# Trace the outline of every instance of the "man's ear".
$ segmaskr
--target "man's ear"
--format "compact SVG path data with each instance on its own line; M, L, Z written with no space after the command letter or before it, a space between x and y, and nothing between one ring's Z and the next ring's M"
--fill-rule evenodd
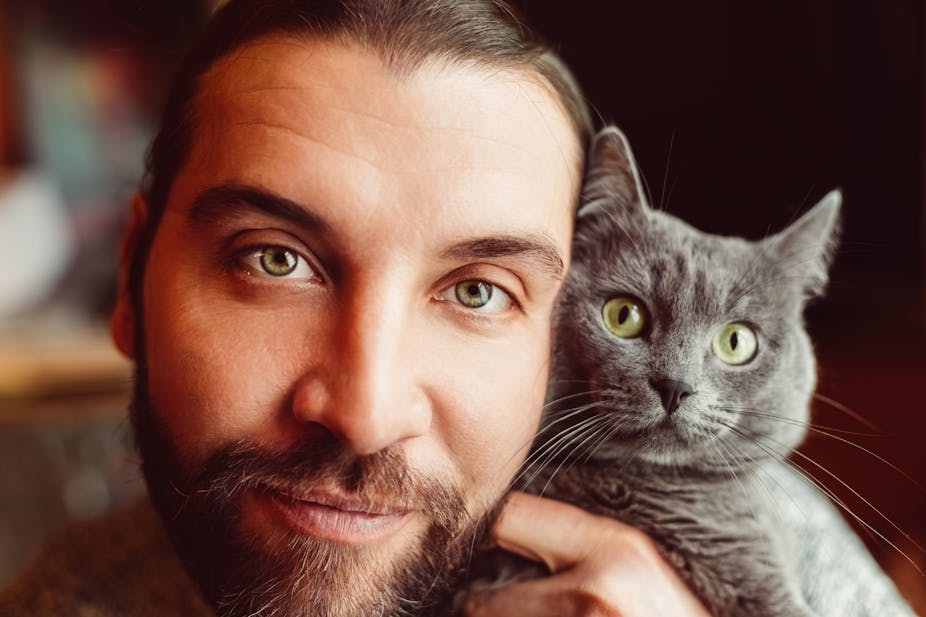
M132 200L130 215L120 246L116 301L110 320L110 332L115 345L127 358L135 359L134 341L137 324L132 295L129 285L130 271L141 235L148 222L149 214L148 204L141 194L137 194Z

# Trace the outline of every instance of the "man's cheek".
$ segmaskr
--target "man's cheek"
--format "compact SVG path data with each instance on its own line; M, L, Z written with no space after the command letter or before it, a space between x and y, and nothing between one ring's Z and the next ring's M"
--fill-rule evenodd
M456 367L456 371L447 371L442 411L452 417L444 419L448 426L448 442L462 469L464 479L476 497L492 500L505 488L527 453L539 422L547 371L546 351L543 341L526 338L477 352L475 357L468 357L475 349L458 354L451 365Z
M207 311L202 304L184 303L149 327L152 337L148 346L149 388L154 406L185 460L200 461L218 446L240 439L265 441L268 424L282 412L297 371L283 342L286 338L280 331L255 326L255 315L251 312L224 308L221 302L213 302Z

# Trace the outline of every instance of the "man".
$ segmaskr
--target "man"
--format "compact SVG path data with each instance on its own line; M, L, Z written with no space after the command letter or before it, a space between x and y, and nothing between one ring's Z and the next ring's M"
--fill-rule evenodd
M495 522L497 505L524 458L539 421L547 375L551 311L566 267L588 125L587 114L566 70L497 2L473 0L359 0L332 2L241 0L224 8L179 76L150 159L149 183L133 207L113 332L117 346L138 365L133 417L151 499L175 549L166 548L159 522L144 508L94 526L34 567L6 596L8 613L38 615L410 615L441 611L446 591L488 529L499 546L547 563L554 575L470 599L469 615L704 616L703 609L643 534L562 504L515 494ZM174 549L197 587L178 570Z
M566 267L588 125L587 112L565 69L499 3L471 0L304 2L233 2L220 13L179 77L151 156L149 184L135 204L126 243L125 275L113 321L114 340L139 367L133 416L151 497L185 566L214 612L230 615L388 615L430 611L493 521L498 502L525 456L539 421L547 375L551 310ZM584 556L610 536L646 557L628 556L632 568L664 579L648 583L699 615L699 606L641 535L595 519L572 509L524 497L513 500L497 528L498 543L569 571L548 586L575 614L612 601L605 574L621 560L596 563ZM134 570L162 568L132 561L155 548L133 545L133 558L122 555L87 582L59 581L53 603L94 615L128 610L120 589L136 589ZM193 593L167 601L170 590L131 607L139 615L199 610ZM503 600L484 598L473 614L508 614ZM166 575L178 589L174 573L144 572L155 590ZM21 601L34 615L51 610L33 597Z

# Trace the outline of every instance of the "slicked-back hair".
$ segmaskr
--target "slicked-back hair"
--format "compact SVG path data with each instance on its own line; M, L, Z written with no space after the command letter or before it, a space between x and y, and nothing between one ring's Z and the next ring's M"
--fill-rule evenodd
M460 63L497 68L531 71L546 80L574 126L581 153L585 151L592 130L588 109L574 78L558 56L536 36L505 0L232 0L215 14L200 41L180 67L166 104L160 130L148 154L146 176L141 190L149 209L148 219L140 234L130 267L128 284L137 311L141 311L141 283L147 257L174 180L189 154L196 125L195 99L203 76L225 55L258 38L277 34L320 39L358 46L379 56L387 67L399 73L409 73L431 59L450 65Z

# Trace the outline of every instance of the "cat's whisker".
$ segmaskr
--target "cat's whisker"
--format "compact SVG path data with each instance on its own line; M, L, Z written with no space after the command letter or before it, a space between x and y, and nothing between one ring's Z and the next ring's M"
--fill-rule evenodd
M824 248L824 244L805 246L800 252L801 254L811 252L811 257L789 262L778 262L778 267L773 273L772 277L763 276L757 277L757 281L739 292L731 304L737 306L741 300L758 290L774 284L793 281L802 281L807 278L800 274L784 276L789 272L818 259L820 250ZM737 290L739 285L749 277L745 275L738 280L737 285L732 288ZM798 255L796 253L791 253L789 257Z
M820 429L812 428L810 430L815 433L827 436L841 442L851 446L873 457L889 467L911 483L924 495L926 495L926 489L923 485L897 465L869 449L852 441Z
M574 431L569 434L567 439L560 440L544 454L542 460L535 461L538 466L528 479L523 482L524 487L530 486L549 466L552 462L558 458L560 454L578 440L594 434L598 430L601 419L596 422L587 423L581 430ZM559 466L553 473L548 480L540 494L542 495L546 490L552 477L557 473L562 465L562 460Z
M558 452L557 448L563 443L567 443L575 434L581 433L585 428L603 420L602 416L593 416L582 421L565 431L554 434L548 441L535 447L535 449L522 464L522 471L509 483L509 487L514 486L526 474L530 472L532 466L539 464L539 470L528 480L523 484L530 484L543 467Z
M556 424L565 421L574 416L595 407L599 403L592 403L586 405L562 410L548 414L547 419L560 415L563 416L551 421L547 421L545 425L534 435L515 450L512 454L505 462L506 465L521 452L526 448L528 448L551 427Z
M594 385L596 380L588 379L564 378L551 376L549 380L549 384L577 384Z
M921 551L926 555L926 550L914 540L901 528L855 489L830 470L812 458L795 449L792 454L812 464L848 490L855 496L906 538ZM855 443L835 435L827 435L833 438L857 448L871 455L886 464L906 478L926 495L926 490L923 489L922 485L897 466L882 457ZM770 436L764 435L784 449L785 446ZM824 431L816 431L826 435ZM746 432L741 430L740 435ZM728 423L728 427L733 428Z
M600 427L606 424L607 416L601 416L602 422L594 424L588 429L582 437L582 442L576 443L574 439L573 442L575 444L574 451L579 451L586 442L590 439L594 438ZM544 486L539 493L540 497L544 495L551 482L567 462L571 460L568 469L572 467L576 457L572 456L565 456L560 462L556 469L551 473Z
M723 446L726 450L741 467L745 467L750 465L754 462L753 458L738 451L734 443L727 443L720 439L717 443ZM772 492L759 473L756 473L753 477L764 492L770 503L774 502L774 498Z
M523 464L531 463L539 457L544 455L544 452L555 446L560 440L569 435L569 432L574 430L597 419L597 416L592 416L577 422L567 427L565 431L552 431L552 423L538 433L537 438L545 437L545 440L541 442L535 441L533 449ZM559 420L565 420L569 418L563 418ZM579 411L569 415L574 415Z
M834 433L841 433L862 436L872 436L871 434L846 431L842 431L828 427L822 427L775 415L748 410L735 410L744 415L752 415L792 424L806 427L810 432L831 438L859 450L883 463L912 484L924 495L926 495L926 487L897 465L873 451L851 440ZM718 408L727 410L730 408Z
M546 409L554 405L564 402L564 401L589 395L594 394L597 390L588 390L588 391L573 393L574 394L565 395L557 399L548 402L543 405L543 409ZM554 411L549 412L550 414L557 413L555 409Z
M597 440L586 448L586 455L582 459L582 464L584 464L591 460L591 459L601 446L608 442L620 428L620 418L613 413L608 416L610 426L607 430L603 431ZM579 458L577 453L576 458L577 463Z
M897 548L889 539L885 537L846 504L839 496L806 470L786 457L787 452L779 452L763 442L733 426L729 426L729 428L754 444L769 455L782 461L797 472L800 477L825 495L851 517L862 525L866 533L882 540L892 547Z
M832 408L843 413L876 432L883 433L882 429L859 413L853 410L847 406L829 397L815 392L812 399L820 401L828 405Z
M566 428L566 430L554 432L546 441L541 444L536 445L534 451L529 458L536 460L537 457L544 456L559 445L564 440L568 440L575 431L591 424L594 424L602 420L602 416L596 415L584 419ZM551 426L547 426L543 432L548 432Z
M751 408L744 407L712 406L712 409L748 416L759 417L803 427L810 429L823 430L840 434L864 437L881 437L886 436L882 433L868 433L855 431L851 431L814 423L807 421L783 416Z
M730 477L738 486L742 492L746 502L749 506L750 513L754 521L756 521L757 525L761 525L759 516L752 499L750 499L750 494L746 487L724 454L722 441L713 441L712 444L715 450L718 454ZM735 455L732 455L735 461Z
M741 291L729 304L736 307L743 299L761 289L773 286L777 286L782 283L795 282L801 282L805 280L805 277L799 274L794 275L771 277L763 278L747 288Z
M852 487L827 468L812 458L796 449L793 454L810 463L822 471L848 490L876 513L909 541L924 554L926 554L926 549L901 528L890 518Z
M577 415L592 409L603 406L602 402L593 402L575 407L548 413L543 426L539 429L537 434L534 439L539 438L552 427Z
M663 178L658 209L661 210L665 210L667 205L666 193L666 189L668 182L669 172L672 152L676 135L674 129L671 134L670 139Z
M600 207L599 210L607 216L621 231L634 247L637 251L641 249L636 242L633 235L632 236L620 220L618 220L616 216L605 207ZM590 205L595 204L593 201Z
M740 428L728 423L723 423L728 428L744 438L749 440L771 455L783 460L798 472L807 481L815 486L862 526L869 530L892 548L914 567L921 576L925 575L914 560L895 543L856 513L830 489L820 481L801 467L785 457L788 452L781 452ZM907 533L857 491L828 469L810 457L794 449L792 453L812 464L832 478L849 491L883 519L922 553L926 555L926 550Z
M642 170L638 168L637 173L639 177L640 182L643 186L643 194L639 196L645 203L650 204L654 204L653 195L650 187L645 175Z
M614 435L619 431L622 425L620 417L612 413L610 418L611 422L611 426L601 437L596 443L591 446L587 454L583 460L583 464L588 462L600 447L611 440Z
M583 464L588 462L594 454L603 444L608 442L611 438L619 429L620 424L618 418L612 414L609 418L611 426L600 435L599 439L592 444L587 448L587 452L585 456L582 460Z

